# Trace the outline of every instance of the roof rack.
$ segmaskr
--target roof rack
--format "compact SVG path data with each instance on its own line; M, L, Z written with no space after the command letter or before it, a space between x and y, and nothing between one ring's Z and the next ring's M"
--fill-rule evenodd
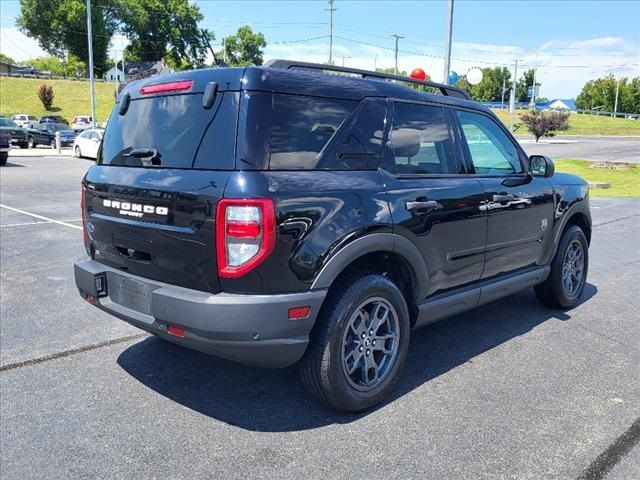
M421 85L432 87L438 89L442 95L472 100L471 96L464 90L451 86L435 82L418 80L408 77L352 68L306 62L302 62L278 59L274 59L265 63L263 67L293 70L307 70L325 72L338 72L359 75L363 78L382 80L392 80L405 83Z

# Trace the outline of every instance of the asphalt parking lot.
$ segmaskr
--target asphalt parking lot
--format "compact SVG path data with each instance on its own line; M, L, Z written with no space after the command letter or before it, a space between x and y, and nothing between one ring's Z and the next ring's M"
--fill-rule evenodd
M395 478L640 479L640 300L637 293L640 280L640 199L596 198L592 200L594 226L589 279L582 304L571 311L550 311L539 305L531 290L414 332L407 364L392 400L363 415L338 414L313 402L303 391L295 369L271 370L251 368L192 352L148 336L82 302L75 289L71 262L83 253L79 208L79 182L90 161L59 157L15 157L0 172L0 476L4 479L57 478Z
M640 136L630 137L617 136L613 137L601 136L557 136L550 139L544 138L538 143L531 137L518 138L528 154L537 154L544 155L554 158L574 158L598 161L608 161L619 162L640 163Z

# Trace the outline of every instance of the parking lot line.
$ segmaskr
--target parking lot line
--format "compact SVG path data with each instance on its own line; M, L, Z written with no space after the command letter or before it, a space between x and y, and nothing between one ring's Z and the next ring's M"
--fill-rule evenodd
M81 226L74 225L63 221L60 221L43 216L29 212L2 204L0 204L0 207L18 213L30 216L38 219L45 220L50 223L54 223L76 229L82 230Z

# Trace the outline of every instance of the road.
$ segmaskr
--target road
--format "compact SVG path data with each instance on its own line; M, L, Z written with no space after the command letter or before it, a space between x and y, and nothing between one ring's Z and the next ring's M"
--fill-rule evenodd
M604 478L621 480L640 478L640 374L640 324L637 286L640 282L640 201L636 199L593 198L594 227L589 279L582 304L570 311L550 311L539 305L530 290L414 332L407 364L393 397L379 408L361 415L338 414L315 403L303 392L295 368L267 370L246 367L187 350L150 337L84 303L75 292L71 263L83 252L78 208L80 179L90 162L76 159L20 157L0 170L0 235L0 341L0 460L3 480L47 478L83 479L90 478L350 478L543 479Z
M537 145L532 137L518 138L526 152L530 155L535 154L546 155L553 159L564 158L574 158L598 161L606 161L640 163L640 137L628 137L614 136L610 137L586 136L559 136L549 139L541 139Z

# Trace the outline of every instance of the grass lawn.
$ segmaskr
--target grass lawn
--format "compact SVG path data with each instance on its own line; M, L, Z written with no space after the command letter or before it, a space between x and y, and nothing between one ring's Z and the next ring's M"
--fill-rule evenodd
M64 116L70 123L76 115L91 115L90 90L89 81L53 80L2 77L0 79L0 114L8 118L17 113L24 113L40 117L47 114L54 114ZM95 82L97 122L101 122L107 119L114 105L114 83ZM55 97L51 111L45 110L37 95L37 90L42 83L53 87Z
M572 113L569 119L569 130L562 132L557 132L556 135L636 135L640 136L640 120L630 120L628 119ZM514 125L521 125L514 133L518 135L530 135L524 123L520 120L520 116L526 110L518 110L514 115ZM493 110L505 125L509 126L509 112L506 110Z
M611 196L640 197L640 164L623 164L627 168L616 170L605 168L592 168L591 165L602 163L576 159L560 159L554 162L557 171L560 172L576 174L588 181L595 182L606 182L611 184L611 188L605 189L590 189L590 195L595 196Z

